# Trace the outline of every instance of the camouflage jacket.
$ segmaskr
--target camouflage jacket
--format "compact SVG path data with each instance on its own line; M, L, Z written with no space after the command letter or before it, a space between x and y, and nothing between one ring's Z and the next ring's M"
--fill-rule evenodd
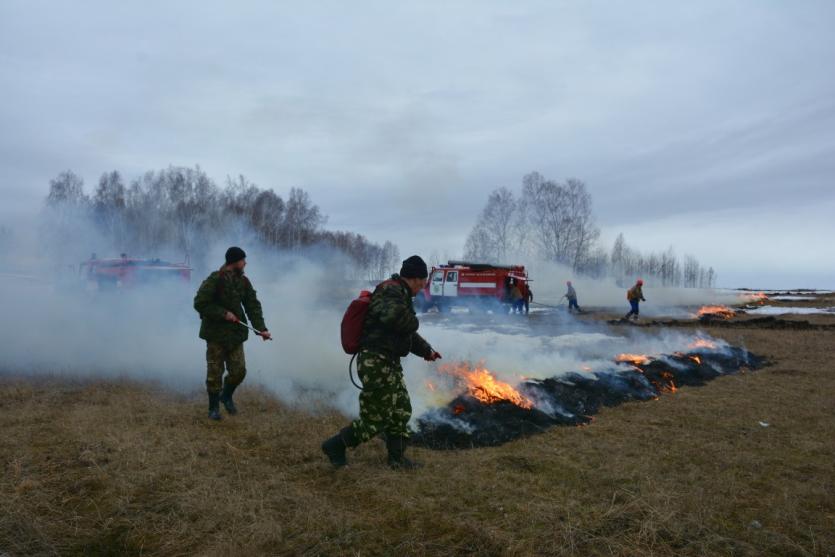
M227 310L233 312L243 323L247 323L247 315L252 322L252 326L261 331L266 330L261 305L257 298L255 290L247 277L232 271L221 270L212 273L203 281L194 298L194 308L200 314L201 324L199 335L204 340L232 346L239 344L247 340L249 332L247 328L239 324L226 321L223 316Z
M393 358L401 358L411 353L425 358L432 354L433 349L417 332L419 324L412 302L412 297L409 287L396 273L390 280L378 285L373 294L363 328L361 339L361 349L377 352Z
M627 299L630 301L636 300L640 300L644 301L642 290L642 286L636 284L636 285L629 289L627 293Z

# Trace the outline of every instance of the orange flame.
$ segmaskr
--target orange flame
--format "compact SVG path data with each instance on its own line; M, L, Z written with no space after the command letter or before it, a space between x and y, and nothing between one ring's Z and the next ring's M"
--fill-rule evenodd
M758 293L753 293L749 295L749 302L753 303L757 303L763 305L769 299L767 295L763 292L756 292Z
M492 373L480 364L472 367L467 363L462 362L458 363L444 364L438 366L438 371L452 376L460 380L466 387L470 395L484 403L491 404L502 401L508 401L522 408L529 409L533 407L533 402L507 383L497 379Z
M698 356L689 356L690 359L696 363L700 365L701 365L701 358Z
M715 343L706 339L698 338L689 344L689 348L692 349L704 348L705 349L715 349L716 347Z
M709 315L713 317L718 317L724 319L731 319L735 314L734 310L726 306L720 305L715 305L711 306L703 306L695 313L698 318Z
M647 355L640 354L636 354L622 353L615 357L615 361L621 363L630 363L637 366L640 365L646 365L651 361Z
M661 391L670 393L674 393L678 391L678 389L674 382L674 377L672 373L665 371L660 373L660 376L664 379L665 383L655 384Z

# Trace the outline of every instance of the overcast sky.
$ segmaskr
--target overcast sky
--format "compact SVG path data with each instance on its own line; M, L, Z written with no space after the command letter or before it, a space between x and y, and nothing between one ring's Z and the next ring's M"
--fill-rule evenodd
M0 8L0 224L34 213L46 193L49 179L68 167L84 177L89 191L102 172L116 168L129 178L149 169L198 164L218 181L239 173L284 195L293 186L305 188L329 217L328 226L398 243L403 254L439 252L457 255L490 190L503 185L517 190L523 175L535 169L550 178L576 177L587 181L607 246L621 230L631 246L647 250L672 246L718 269L721 285L762 287L835 286L835 1L775 2L298 2L49 2L2 0Z

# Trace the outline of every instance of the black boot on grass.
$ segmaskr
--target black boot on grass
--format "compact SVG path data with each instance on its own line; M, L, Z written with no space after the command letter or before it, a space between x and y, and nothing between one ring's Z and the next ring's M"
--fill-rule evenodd
M208 418L211 420L220 421L221 417L219 409L220 394L210 394L208 395L209 399L209 403Z
M222 392L220 396L220 401L230 415L236 415L238 411L232 397L237 385L233 386L225 382Z
M388 463L391 468L401 470L411 470L421 468L421 464L412 461L404 456L408 440L406 437L398 436L388 436L386 439L386 445L388 452Z
M339 431L337 434L323 442L321 446L322 450L329 460L337 469L347 465L346 448L358 446L360 442L351 426L348 426Z

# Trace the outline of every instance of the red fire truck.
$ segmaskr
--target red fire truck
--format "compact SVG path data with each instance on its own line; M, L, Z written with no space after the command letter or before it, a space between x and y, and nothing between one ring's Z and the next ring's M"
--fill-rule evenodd
M79 276L86 281L91 288L100 289L131 287L141 284L161 281L190 282L192 268L186 263L173 263L157 259L146 259L130 258L123 254L120 258L100 259L93 257L79 265Z
M460 261L450 261L446 264L432 268L426 288L417 294L415 304L418 311L426 311L434 307L441 311L446 311L453 306L466 307L473 309L498 310L505 304L510 304L510 292L514 284L518 286L524 299L528 293L530 280L523 265L498 265Z

